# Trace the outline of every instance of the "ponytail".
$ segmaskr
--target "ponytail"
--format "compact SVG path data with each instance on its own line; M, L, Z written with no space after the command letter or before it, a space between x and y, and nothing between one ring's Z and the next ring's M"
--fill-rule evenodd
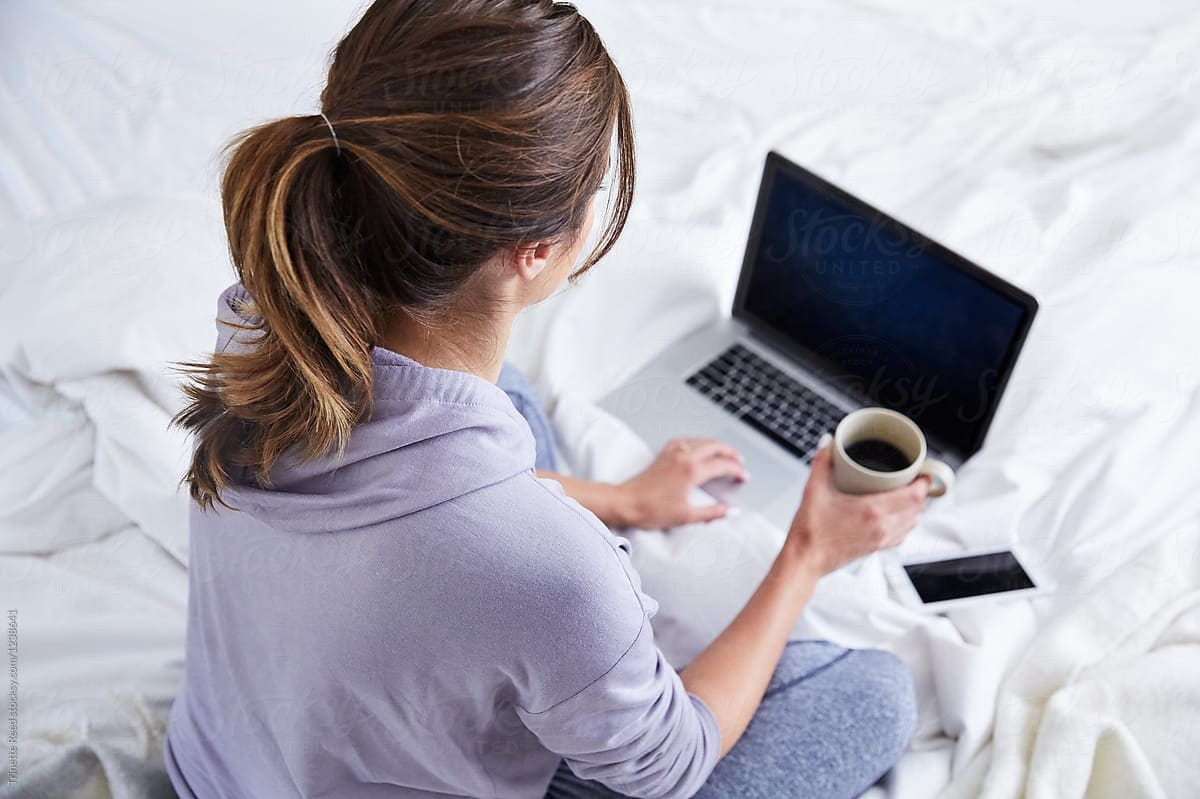
M229 466L251 468L259 485L270 487L269 469L285 451L302 444L301 461L318 457L335 447L340 458L355 424L370 413L372 374L370 348L376 339L380 310L370 291L344 276L355 273L350 250L341 240L335 174L339 153L320 115L280 119L243 132L226 148L231 155L222 183L224 219L236 273L253 301L253 320L247 325L232 323L237 329L260 331L246 351L215 353L208 363L180 362L193 379L182 387L190 403L171 421L200 434L191 466L185 477L192 499L208 509L230 481Z

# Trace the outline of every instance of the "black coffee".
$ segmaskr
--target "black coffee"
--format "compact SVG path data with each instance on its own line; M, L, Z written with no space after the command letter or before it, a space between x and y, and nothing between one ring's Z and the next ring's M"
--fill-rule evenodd
M876 439L864 439L852 443L845 448L848 456L863 467L877 471L889 472L902 470L911 464L912 460L899 449L890 443Z

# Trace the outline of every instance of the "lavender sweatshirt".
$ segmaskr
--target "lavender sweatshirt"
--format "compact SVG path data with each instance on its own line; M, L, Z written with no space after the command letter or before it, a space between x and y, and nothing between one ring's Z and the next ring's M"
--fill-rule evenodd
M302 465L288 455L275 466L269 491L240 474L222 497L240 511L191 509L190 580L185 679L171 711L163 755L172 781L183 799L318 797L542 797L561 756L575 773L635 797L688 797L698 790L718 759L720 734L710 710L683 685L656 645L649 620L658 609L629 560L629 546L552 482L535 477L533 435L502 389L475 375L426 367L398 353L375 347L375 415L357 426L342 460L328 456ZM248 320L245 289L237 282L220 295L218 318ZM253 333L218 324L218 351L250 346Z

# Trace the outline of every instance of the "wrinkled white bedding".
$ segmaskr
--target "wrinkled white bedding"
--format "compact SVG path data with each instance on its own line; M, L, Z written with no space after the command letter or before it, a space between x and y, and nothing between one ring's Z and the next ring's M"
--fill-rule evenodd
M1093 647L1095 608L1124 606L1109 584L1147 585L1159 575L1132 563L1179 564L1170 596L1113 621L1144 625L1198 588L1192 569L1200 495L1192 486L1200 434L1200 364L1192 305L1200 287L1200 11L1184 0L1117 3L814 1L663 0L638 4L580 0L618 60L634 95L641 171L636 208L620 245L586 280L523 316L510 353L544 391L573 469L615 479L637 468L649 453L591 403L668 343L723 311L731 299L763 156L772 147L878 204L1036 294L1043 307L984 450L963 469L954 495L936 503L902 549L914 555L1016 541L1037 555L1061 586L1054 596L923 618L888 597L876 557L824 580L796 633L858 646L886 646L907 658L917 676L923 714L914 746L875 794L906 799L931 796L954 778L967 796L987 778L998 795L1019 795L1024 785L1057 785L1091 763L1093 750L1038 739L1040 758L1025 744L1041 719L1024 679L1045 647L1062 673L1081 668L1096 691L1123 648ZM231 281L216 201L217 148L233 132L266 116L313 112L327 52L351 19L357 3L207 3L202 11L146 2L88 5L62 1L11 5L0 14L0 430L0 605L18 609L21 774L76 741L101 741L148 760L157 756L165 709L180 673L186 581L186 498L177 489L188 441L165 424L181 400L164 365L209 351L216 294ZM673 662L689 659L737 611L783 535L747 513L706 527L629 533L646 588L660 599L659 636ZM1178 673L1163 715L1194 708L1200 688ZM1182 759L1146 758L1161 786L1188 785ZM1053 730L1087 726L1066 701L1054 705ZM1128 752L1153 741L1133 722L1120 739ZM1144 779L1124 796L1155 795Z

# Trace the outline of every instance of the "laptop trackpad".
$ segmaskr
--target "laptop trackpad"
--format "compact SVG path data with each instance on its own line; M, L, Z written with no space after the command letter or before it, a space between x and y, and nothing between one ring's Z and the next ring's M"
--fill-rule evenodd
M731 479L721 478L709 481L701 486L704 491L723 503L758 511L778 526L786 527L799 502L809 470L801 460L787 456L772 445L759 442L739 426L724 426L715 437L728 442L742 454L749 477L745 483L738 483Z

